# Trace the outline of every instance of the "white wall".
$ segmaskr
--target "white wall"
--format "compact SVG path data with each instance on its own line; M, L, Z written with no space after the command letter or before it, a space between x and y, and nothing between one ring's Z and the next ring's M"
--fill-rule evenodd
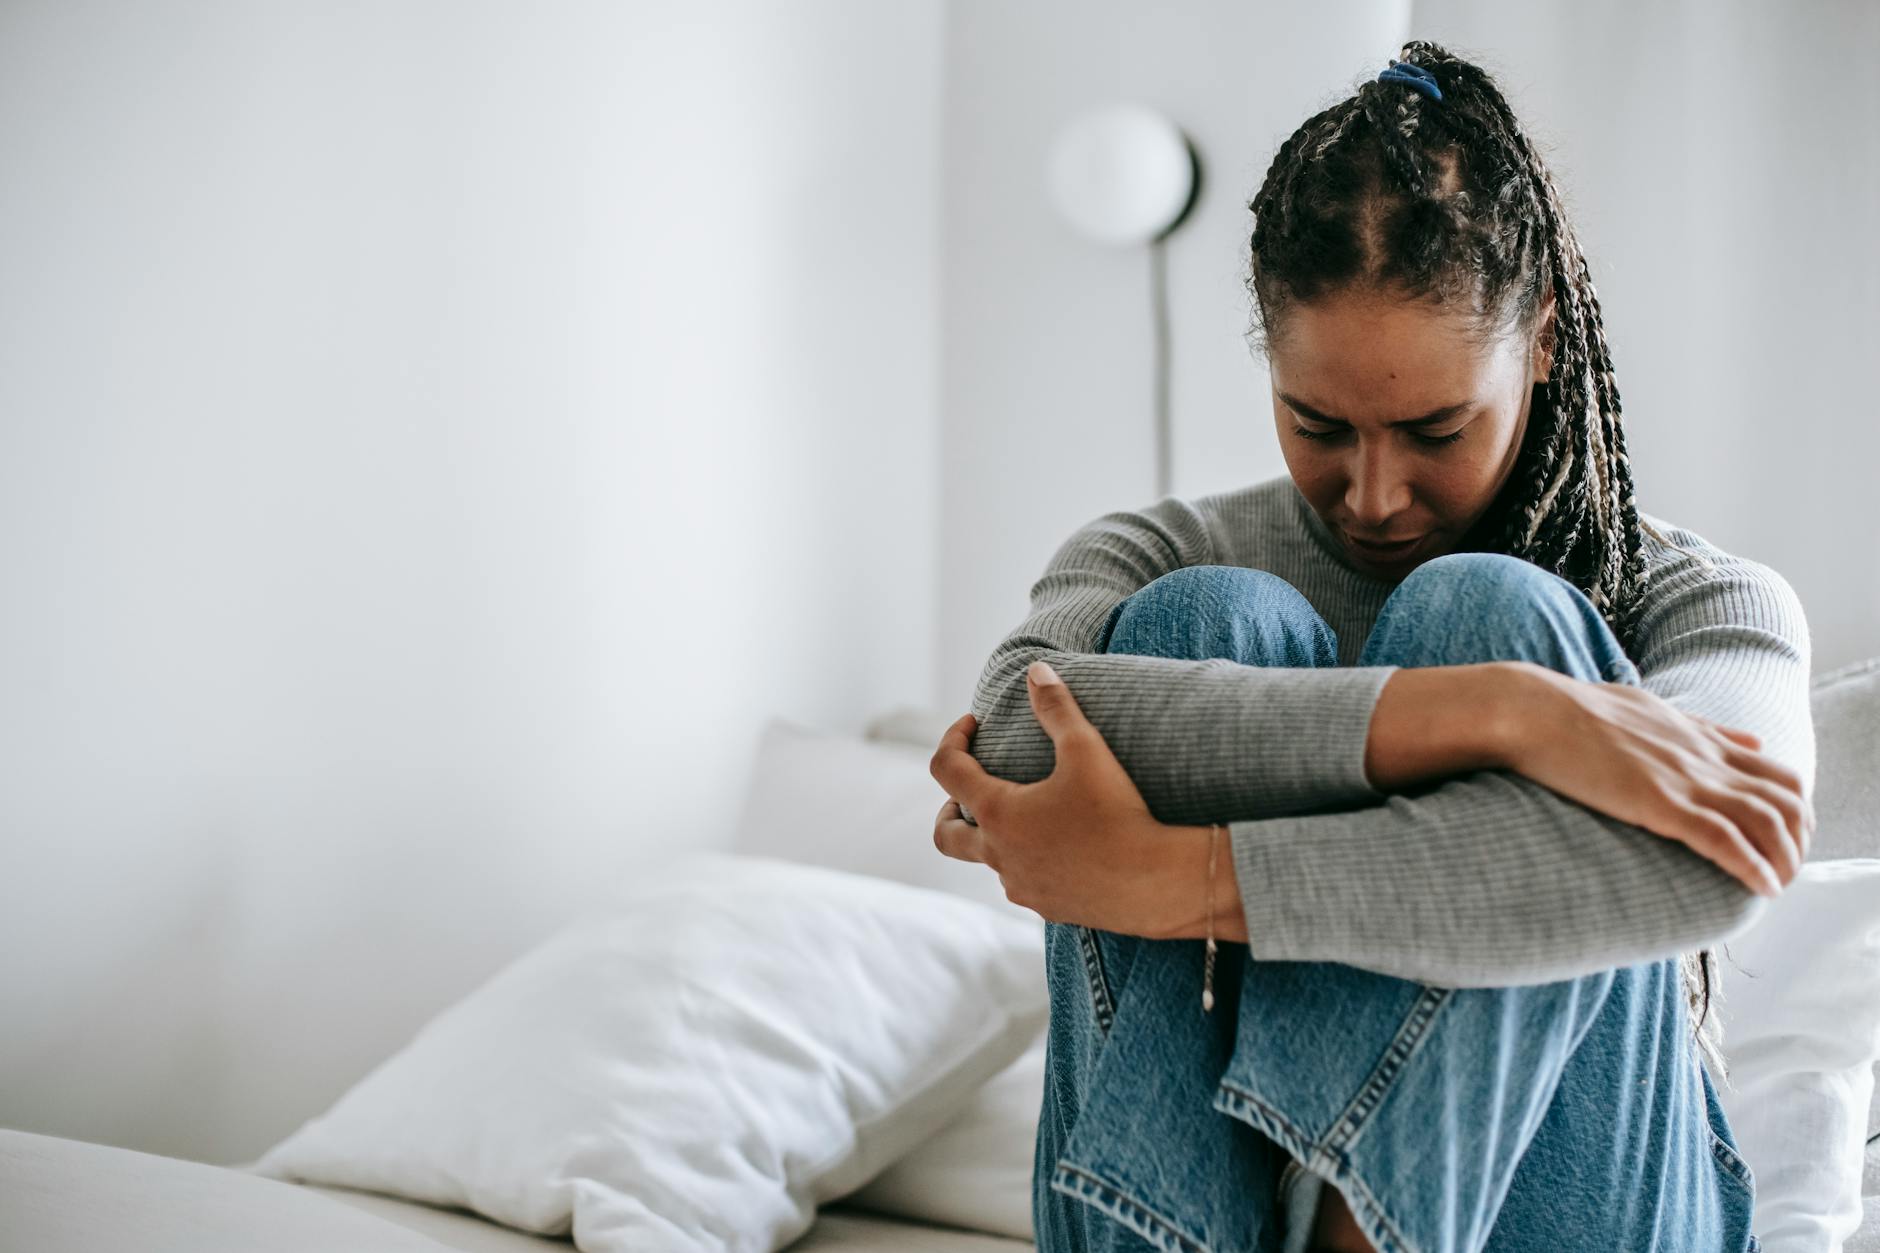
M1794 585L1809 616L1816 672L1880 653L1880 535L1873 484L1880 457L1880 410L1868 375L1880 324L1880 104L1880 7L1865 0L1813 0L1772 6L1757 0L1684 0L1648 5L1602 0L1515 6L1487 0L1416 0L1413 31L1490 65L1546 153L1571 205L1600 295L1621 391L1630 453L1642 508L1690 527L1726 550L1768 562Z
M1880 538L1869 484L1880 458L1880 431L1863 366L1880 323L1880 155L1872 121L1880 115L1880 8L1853 0L1815 0L1807 5L1566 3L1430 0L1326 6L1249 4L956 0L948 8L944 281L941 691L945 708L964 712L986 655L1023 615L1029 588L1058 544L1083 521L1154 498L1147 250L1106 250L1080 240L1053 214L1043 183L1044 156L1060 126L1086 108L1132 98L1160 107L1194 137L1207 170L1196 215L1168 241L1173 349L1174 493L1189 497L1282 475L1264 368L1244 343L1247 205L1278 145L1301 121L1382 69L1409 34L1452 40L1491 63L1530 129L1548 138L1594 266L1617 365L1641 505L1735 552L1771 563L1794 583L1810 614L1817 671L1880 652Z
M764 716L850 729L889 704L930 702L935 648L940 2L374 3L16 1L0 8L0 945L0 1124L225 1162L250 1157L320 1108L431 1014L650 852L720 842Z
M1128 99L1159 107L1192 137L1204 167L1199 199L1188 221L1167 242L1172 351L1173 491L1190 497L1286 472L1273 435L1266 374L1247 346L1246 207L1279 143L1311 112L1348 92L1374 59L1380 67L1408 34L1410 0L1311 5L1194 0L1150 6L1123 0L950 0L947 11L942 388L943 413L940 691L944 708L964 713L987 654L1024 614L1028 590L1052 552L1076 527L1106 511L1149 503L1155 498L1149 254L1146 249L1111 249L1082 240L1058 217L1045 188L1045 157L1060 128L1087 110Z
M288 4L283 0L12 0L0 8L0 952L0 1124L230 1162L257 1153L606 881L660 850L718 842L765 715L840 729L903 700L957 712L1051 550L1081 521L1152 497L1148 258L1076 240L1047 204L1042 158L1059 127L1085 108L1130 97L1163 107L1196 137L1207 170L1197 213L1170 243L1177 493L1194 495L1281 474L1261 367L1245 347L1245 206L1278 142L1305 116L1377 70L1413 28L1464 43L1497 62L1531 124L1552 140L1606 300L1645 506L1785 571L1811 610L1819 668L1879 651L1880 577L1867 481L1880 450L1858 365L1875 328L1873 94L1875 10L1855 3L1726 8L1736 25L1687 30L1706 6L1530 5L1392 0L1329 6L1103 0L796 0ZM1694 156L1681 141L1699 128L1723 148Z

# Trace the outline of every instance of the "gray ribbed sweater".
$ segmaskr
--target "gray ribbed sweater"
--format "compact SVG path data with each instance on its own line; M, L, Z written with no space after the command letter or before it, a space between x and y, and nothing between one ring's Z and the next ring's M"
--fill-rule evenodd
M989 657L975 690L973 754L992 775L1023 784L1050 774L1055 750L1030 710L1024 670L1041 657L1058 671L1161 822L1227 823L1254 958L1335 961L1432 984L1495 987L1567 978L1708 946L1745 927L1768 903L1682 844L1598 812L1508 770L1475 771L1388 795L1370 785L1361 769L1373 707L1394 666L1354 665L1393 583L1359 572L1287 475L1238 490L1103 514L1061 544L1030 591L1031 611ZM1645 536L1654 577L1633 653L1645 687L1679 708L1761 736L1765 752L1800 772L1812 797L1815 747L1809 700L1810 640L1801 602L1781 575L1651 515L1641 515L1662 533L1708 557L1714 568ZM1278 668L1095 652L1097 636L1112 606L1166 572L1201 563L1270 570L1300 590L1338 636L1339 668Z

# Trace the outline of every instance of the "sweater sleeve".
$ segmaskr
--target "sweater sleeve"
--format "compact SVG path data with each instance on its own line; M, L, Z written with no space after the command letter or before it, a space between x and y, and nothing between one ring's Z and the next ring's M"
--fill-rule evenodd
M1264 817L1375 803L1384 795L1364 777L1363 760L1371 715L1384 683L1397 667L1277 668L1247 666L1227 659L1194 660L1099 652L1099 636L1113 606L1166 573L1192 565L1217 563L1220 549L1207 516L1179 497L1168 496L1143 509L1111 512L1083 526L1059 547L1030 591L1030 611L986 661L971 705L978 722L970 750L988 773L1016 783L1036 782L1054 769L1055 749L1031 710L1024 672L1040 657L1056 669L1160 821L1179 825L1222 821L1225 816Z
M1516 773L1491 769L1453 777L1429 788L1390 795L1382 804L1343 813L1235 821L1229 827L1252 953L1256 959L1335 961L1422 982L1454 986L1500 986L1565 979L1716 944L1745 928L1769 903L1686 846L1572 801ZM1681 710L1754 732L1768 754L1799 772L1812 795L1816 752L1810 704L1810 640L1802 606L1786 580L1764 565L1709 549L1711 568L1687 557L1666 564L1652 584L1635 651L1643 686Z

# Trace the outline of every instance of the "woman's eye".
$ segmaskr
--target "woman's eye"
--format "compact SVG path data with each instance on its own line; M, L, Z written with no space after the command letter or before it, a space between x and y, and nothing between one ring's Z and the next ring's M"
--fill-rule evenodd
M1459 430L1448 435L1434 437L1418 435L1412 437L1425 446L1440 446L1453 443L1463 438L1464 430ZM1316 432L1295 424L1294 430L1297 435L1308 440L1328 440L1342 436L1346 432L1339 430Z

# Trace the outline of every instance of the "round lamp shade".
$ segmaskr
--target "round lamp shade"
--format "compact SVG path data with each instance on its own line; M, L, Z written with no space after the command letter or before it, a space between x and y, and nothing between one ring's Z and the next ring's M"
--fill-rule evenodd
M1097 110L1071 122L1054 141L1048 164L1048 180L1054 203L1079 232L1094 240L1115 245L1142 245L1163 236L1182 220L1193 200L1196 183L1195 157L1187 139L1168 118L1142 105L1124 104Z

